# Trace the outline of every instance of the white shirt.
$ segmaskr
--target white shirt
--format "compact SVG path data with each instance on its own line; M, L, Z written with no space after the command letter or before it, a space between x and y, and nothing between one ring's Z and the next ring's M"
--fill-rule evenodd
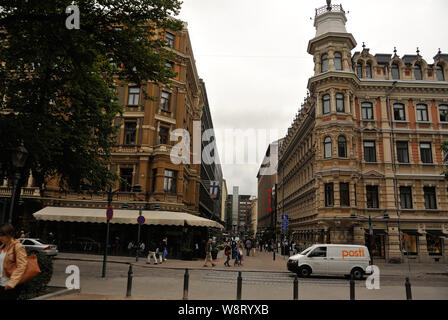
M0 286L1 286L5 287L9 281L9 278L5 277L3 277L3 268L4 260L6 255L6 251L1 251L0 256Z

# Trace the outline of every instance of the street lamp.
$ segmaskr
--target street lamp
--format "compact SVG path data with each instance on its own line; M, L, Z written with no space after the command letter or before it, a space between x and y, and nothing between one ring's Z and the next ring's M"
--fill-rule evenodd
M9 224L12 224L12 217L15 199L15 196L18 182L19 182L21 174L20 173L24 166L28 157L28 152L26 148L23 145L23 144L18 147L12 152L12 163L15 169L17 167L17 171L14 175L14 182L13 191L11 199L10 209L8 221Z
M366 218L368 219L369 227L369 245L370 261L370 265L373 265L373 261L372 244L373 229L372 228L372 218L383 217L383 219L389 219L389 215L386 213L385 213L381 215L377 215L372 217L370 214L368 216L358 215L354 213L353 212L350 216L351 219L362 218Z

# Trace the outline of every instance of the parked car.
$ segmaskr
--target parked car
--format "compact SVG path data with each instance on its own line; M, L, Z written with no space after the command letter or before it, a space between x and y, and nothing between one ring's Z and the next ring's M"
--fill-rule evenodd
M25 238L21 238L19 239L21 243L25 248L28 254L39 253L50 256L55 256L58 254L57 245L47 244L39 239Z
M362 279L367 272L366 269L369 265L370 257L367 247L360 245L319 244L317 244L308 248L299 254L290 257L287 263L288 270L298 274L300 277L307 277L312 274L325 275L339 275L343 276L353 274L354 278L358 280Z

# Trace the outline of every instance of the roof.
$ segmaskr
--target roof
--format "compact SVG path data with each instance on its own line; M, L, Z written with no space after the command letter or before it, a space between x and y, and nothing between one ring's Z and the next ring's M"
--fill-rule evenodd
M392 55L390 54L377 54L376 53L375 58L378 64L389 64Z
M33 214L37 220L46 221L78 222L93 223L106 223L106 209L80 208L56 207L46 207ZM145 219L145 224L150 225L163 225L184 226L185 223L190 226L211 227L222 229L222 225L214 221L207 219L183 212L145 210L141 212ZM122 224L133 224L137 225L137 217L139 217L139 210L128 210L114 209L113 219L109 223Z
M417 55L404 55L402 58L403 62L406 64L410 65L417 59Z

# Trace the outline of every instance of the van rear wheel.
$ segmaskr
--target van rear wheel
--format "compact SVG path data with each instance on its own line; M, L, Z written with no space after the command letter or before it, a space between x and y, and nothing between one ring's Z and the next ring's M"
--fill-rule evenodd
M298 272L298 275L301 277L305 278L309 277L311 273L311 269L307 266L303 266L302 268L301 266Z
M364 276L364 271L360 268L355 268L351 271L351 275L352 274L354 279L357 280L362 280Z

